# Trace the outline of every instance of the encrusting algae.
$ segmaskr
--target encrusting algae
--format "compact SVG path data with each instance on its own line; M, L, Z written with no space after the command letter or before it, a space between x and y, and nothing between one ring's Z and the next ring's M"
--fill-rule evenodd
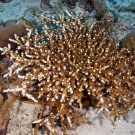
M47 134L57 135L57 132L55 128L59 121L65 135L72 125L77 123L80 124L85 122L79 113L83 106L82 101L85 96L89 98L93 97L98 101L97 105L101 109L98 111L106 110L110 116L114 116L114 120L119 119L121 115L127 117L128 111L134 109L135 105L135 52L124 48L120 49L115 45L119 42L113 38L109 40L108 36L110 32L109 26L112 24L99 22L89 28L85 24L83 16L80 14L77 16L72 15L68 17L61 16L53 18L47 18L44 14L40 22L43 26L43 31L39 32L28 29L27 36L21 37L15 35L15 39L10 39L10 41L18 44L16 51L12 51L9 44L8 48L0 48L3 54L6 54L13 62L4 77L13 77L15 76L22 79L20 86L13 89L7 89L3 91L10 93L15 92L17 97L27 97L32 102L39 103L42 107L41 111L37 120L33 122L36 126L33 134L36 135L39 126L43 126L46 130ZM44 108L49 105L51 108L51 112L46 116L43 115ZM36 89L30 88L31 82L36 87Z

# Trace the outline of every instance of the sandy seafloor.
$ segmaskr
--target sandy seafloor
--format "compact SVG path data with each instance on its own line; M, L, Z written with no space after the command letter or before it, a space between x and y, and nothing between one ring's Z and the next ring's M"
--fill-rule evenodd
M135 135L135 111L129 112L129 116L128 121L121 117L121 121L116 121L114 124L113 119L114 118L109 118L106 116L106 112L98 113L98 108L94 108L90 107L88 111L84 110L85 113L84 116L88 121L89 119L89 124L87 125L82 125L74 128L67 134L72 135ZM18 101L14 104L14 105L10 115L11 120L9 122L7 135L32 135L32 128L31 123L36 120L37 115L38 111L41 108L37 105L35 104L22 103ZM4 11L0 13L0 22L4 20L4 22L8 20L13 19L17 20L20 17L24 15L25 10L32 7L37 7L38 9L40 2L40 0L13 0L12 2L8 3L0 3L0 6L4 7ZM121 13L121 17L123 16L123 20L120 22L122 22L124 26L134 25L135 23L134 19L134 15L127 13L127 15L123 15ZM117 29L117 31L116 35L120 37L117 38L121 38L128 32L126 31L121 31L121 29ZM112 9L114 8L108 3L106 4ZM39 135L44 135L42 134L39 131ZM84 10L80 11L83 12L83 11Z

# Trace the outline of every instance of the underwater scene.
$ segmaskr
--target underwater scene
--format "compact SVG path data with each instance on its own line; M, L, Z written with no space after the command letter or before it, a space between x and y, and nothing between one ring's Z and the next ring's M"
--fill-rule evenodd
M0 0L0 135L135 135L135 0Z

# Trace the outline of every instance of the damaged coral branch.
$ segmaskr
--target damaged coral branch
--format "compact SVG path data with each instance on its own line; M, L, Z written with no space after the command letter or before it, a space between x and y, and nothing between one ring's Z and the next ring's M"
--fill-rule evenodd
M33 122L40 126L45 126L47 134L57 135L56 127L58 123L56 119L60 124L65 135L72 125L78 123L78 124L85 123L79 112L82 108L82 100L86 95L90 98L92 96L96 98L98 102L97 106L101 109L98 111L106 110L109 114L109 115L114 117L114 120L119 119L121 115L127 116L129 110L134 109L135 105L135 53L124 48L120 50L116 45L118 40L111 39L109 40L108 36L110 32L109 26L112 24L105 24L99 21L96 25L92 25L89 29L85 24L83 16L80 14L77 16L72 15L68 17L63 16L48 18L43 14L40 22L43 26L43 30L40 34L36 31L28 30L27 36L21 37L15 35L15 39L10 39L10 41L18 44L16 51L12 51L10 47L6 48L0 48L3 54L9 56L13 63L6 74L3 76L16 76L23 80L19 88L3 90L6 92L11 92L16 93L16 96L22 97L26 97L34 102L37 102L43 106L41 107L50 106L52 111L46 116L43 115L44 109L42 109L37 120ZM27 89L33 80L37 84L38 88L34 90ZM34 133L36 135L38 127L36 126Z

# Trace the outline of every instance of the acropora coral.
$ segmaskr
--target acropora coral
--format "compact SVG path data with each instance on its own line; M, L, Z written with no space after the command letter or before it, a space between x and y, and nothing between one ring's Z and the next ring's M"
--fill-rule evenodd
M22 82L19 86L12 89L7 89L3 92L13 93L19 97L27 97L28 101L39 103L42 107L42 108L37 120L33 122L36 126L34 130L34 135L36 135L39 126L43 126L48 134L56 135L57 133L55 128L58 123L60 124L64 134L68 131L73 124L86 123L80 115L80 111L83 105L82 101L85 96L90 98L93 97L98 101L97 106L100 108L99 111L106 110L110 116L114 116L114 120L119 119L121 115L127 117L128 111L134 109L135 105L135 52L124 48L120 49L115 45L118 44L117 39L111 39L109 35L111 31L109 27L112 23L105 24L101 22L98 22L89 28L86 26L84 17L80 14L76 16L71 14L67 17L63 16L49 18L42 14L39 22L43 25L43 29L40 34L38 31L33 31L29 28L26 36L20 37L15 34L15 39L10 39L11 42L18 44L16 51L11 50L10 44L5 48L0 48L2 54L6 54L14 63L8 68L8 72L3 76L6 77L21 78ZM44 116L43 113L46 106L50 106L51 110L48 115ZM36 89L31 88L29 86L36 87Z

